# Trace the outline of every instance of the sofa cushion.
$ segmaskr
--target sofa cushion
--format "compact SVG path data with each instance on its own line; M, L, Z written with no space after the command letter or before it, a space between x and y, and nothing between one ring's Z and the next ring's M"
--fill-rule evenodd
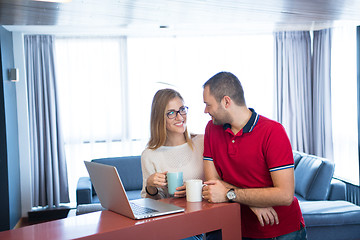
M141 190L128 190L130 191L126 191L127 196L129 200L140 199L141 197Z
M328 239L326 240L337 239L358 239L360 235L360 207L349 202L345 201L305 201L300 203L300 205L305 222L309 238L309 240L314 239Z
M133 200L142 198L141 197L141 190L130 190L126 191L126 193L128 200ZM94 195L92 198L91 203L100 203L100 201L97 195Z
M300 203L300 205L305 222L308 227L313 226L332 226L348 224L360 224L360 207L347 201L305 201Z
M133 190L141 190L142 188L142 181L141 160L141 156L130 156L126 157L104 158L91 160L94 162L111 165L116 167L123 184L126 191Z
M296 193L294 194L295 196L298 200L299 201L308 201L300 195Z
M302 153L301 153L297 151L293 151L294 164L294 168L296 168L298 164L299 163L301 158L306 154Z
M91 204L82 204L78 205L76 211L76 215L80 215L82 214L89 213L93 212L106 210L106 209L102 207L100 203L93 203Z
M322 158L310 155L307 155L302 157L296 167L294 172L295 176L295 190L296 194L307 200L323 200L327 199L330 183L333 176L334 168L334 163Z

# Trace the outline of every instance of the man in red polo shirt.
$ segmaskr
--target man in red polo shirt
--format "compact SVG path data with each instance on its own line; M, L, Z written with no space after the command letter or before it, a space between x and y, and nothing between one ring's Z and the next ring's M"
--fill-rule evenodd
M294 195L294 163L291 145L283 126L279 123L259 115L252 109L247 108L241 83L236 76L228 72L220 72L208 80L204 85L204 91L205 113L209 113L212 119L208 124L205 131L204 150L204 166L206 182L208 186L204 187L203 195L206 200L214 203L231 201L241 203L242 229L243 239L264 239L268 238L300 240L306 238L306 229L298 201Z

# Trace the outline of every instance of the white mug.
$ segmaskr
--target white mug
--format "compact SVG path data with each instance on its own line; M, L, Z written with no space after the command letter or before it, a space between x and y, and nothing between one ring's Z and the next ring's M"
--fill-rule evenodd
M186 184L186 198L188 202L201 202L202 200L202 189L204 185L203 184L202 180L198 179L190 179L192 180L187 180L185 184Z

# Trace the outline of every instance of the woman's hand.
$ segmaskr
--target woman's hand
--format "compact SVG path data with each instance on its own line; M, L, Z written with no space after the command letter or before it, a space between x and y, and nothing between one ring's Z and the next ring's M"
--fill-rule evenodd
M147 186L152 187L163 187L167 186L167 182L166 178L167 170L166 172L160 173L155 173L151 175L150 176L147 180Z
M254 212L258 219L262 227L265 223L267 225L269 224L273 225L274 223L279 224L278 216L275 210L271 207L250 207L250 209Z
M185 197L186 195L186 186L184 185L180 187L177 187L176 190L178 190L174 193L174 197Z

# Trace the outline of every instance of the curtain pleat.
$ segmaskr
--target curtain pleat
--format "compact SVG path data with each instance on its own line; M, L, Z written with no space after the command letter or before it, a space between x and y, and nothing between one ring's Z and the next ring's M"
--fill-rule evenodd
M331 108L331 60L331 30L326 29L314 32L313 49L313 54L311 54L311 40L310 33L301 31L297 32L281 32L275 33L275 106L276 120L283 124L289 136L293 149L299 151L333 159Z
M308 153L312 153L312 142L313 138L312 134L311 117L312 108L311 95L311 91L307 91L311 88L311 47L310 32L281 32L275 33L275 62L275 105L274 109L276 114L275 119L283 125L287 132L294 150L296 150Z
M331 102L331 30L329 29L319 30L314 32L313 49L313 73L312 77L313 79L313 118L314 140L314 154L323 157L330 159L333 159L332 123Z
M45 35L37 35L33 36L25 36L26 65L28 89L29 113L30 137L30 149L32 168L33 200L33 206L47 206L52 207L69 202L69 197L67 175L67 169L61 128L59 114L55 80L56 76L55 72L54 57L53 37Z

